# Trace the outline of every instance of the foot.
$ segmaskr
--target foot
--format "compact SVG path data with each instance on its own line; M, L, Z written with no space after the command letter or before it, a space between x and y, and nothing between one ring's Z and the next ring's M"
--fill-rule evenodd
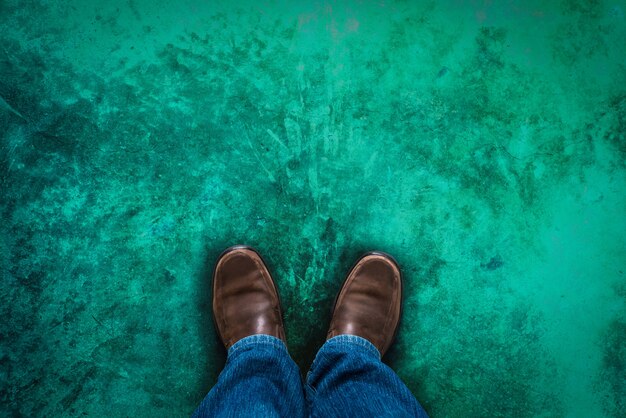
M336 299L327 339L344 334L357 335L370 341L380 352L382 357L393 341L399 324L401 313L401 294L402 288L401 273L398 265L392 257L382 252L369 252L362 256L351 269Z
M213 311L216 327L221 339L227 350L236 342L245 337L257 334L264 334L273 336L286 341L278 292L275 284L267 268L260 255L252 247L240 246L235 246L227 249L219 256L213 275Z

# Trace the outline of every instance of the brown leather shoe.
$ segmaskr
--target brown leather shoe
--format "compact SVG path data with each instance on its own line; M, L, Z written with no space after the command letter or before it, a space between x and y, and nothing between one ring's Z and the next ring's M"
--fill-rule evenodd
M401 313L402 281L400 269L396 262L390 255L380 252L369 252L362 256L351 269L336 299L327 339L344 334L356 335L365 338L374 344L383 356L393 341L399 324Z
M286 341L278 292L275 284L261 256L251 247L238 245L226 249L220 256L216 264L213 276L213 311L216 327L221 339L227 350L236 342L244 337L256 334L264 334L276 337Z

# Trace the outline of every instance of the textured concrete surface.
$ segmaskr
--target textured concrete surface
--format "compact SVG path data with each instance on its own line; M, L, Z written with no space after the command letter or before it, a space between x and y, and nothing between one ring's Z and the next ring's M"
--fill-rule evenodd
M624 1L436 1L225 2L142 0L95 1L0 1L0 260L2 280L0 295L0 416L187 416L216 380L225 358L211 324L208 274L218 253L227 246L242 242L259 248L276 276L284 303L290 351L305 372L324 337L332 300L353 260L366 250L379 249L394 254L404 269L407 290L403 322L397 343L387 358L433 417L537 416L616 417L626 416L626 164L626 5Z

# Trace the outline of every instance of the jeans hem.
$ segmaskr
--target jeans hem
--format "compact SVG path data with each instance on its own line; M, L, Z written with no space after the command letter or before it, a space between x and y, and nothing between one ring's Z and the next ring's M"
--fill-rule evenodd
M253 347L270 347L287 352L287 348L284 342L280 339L276 337L270 335L262 334L255 334L243 338L239 340L229 348L227 354L227 358L239 351L245 349Z
M343 346L347 348L351 348L355 346L355 345L363 348L371 354L375 355L381 361L381 354L374 344L368 340L362 337L355 335L347 334L343 334L331 338L323 345L320 351L322 351L326 345L334 345Z

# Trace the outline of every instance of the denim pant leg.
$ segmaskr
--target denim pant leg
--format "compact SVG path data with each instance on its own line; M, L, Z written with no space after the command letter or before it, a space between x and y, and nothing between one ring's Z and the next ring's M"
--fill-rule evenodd
M228 351L226 364L216 383L195 412L192 418L217 417L305 417L306 409L303 386L299 368L291 358L284 343L280 339L267 335L253 335L244 338L235 343Z
M319 351L307 376L306 391L311 417L428 417L419 403L398 376L386 365L381 360L380 353L372 343L361 337L350 335L339 335L328 340Z

